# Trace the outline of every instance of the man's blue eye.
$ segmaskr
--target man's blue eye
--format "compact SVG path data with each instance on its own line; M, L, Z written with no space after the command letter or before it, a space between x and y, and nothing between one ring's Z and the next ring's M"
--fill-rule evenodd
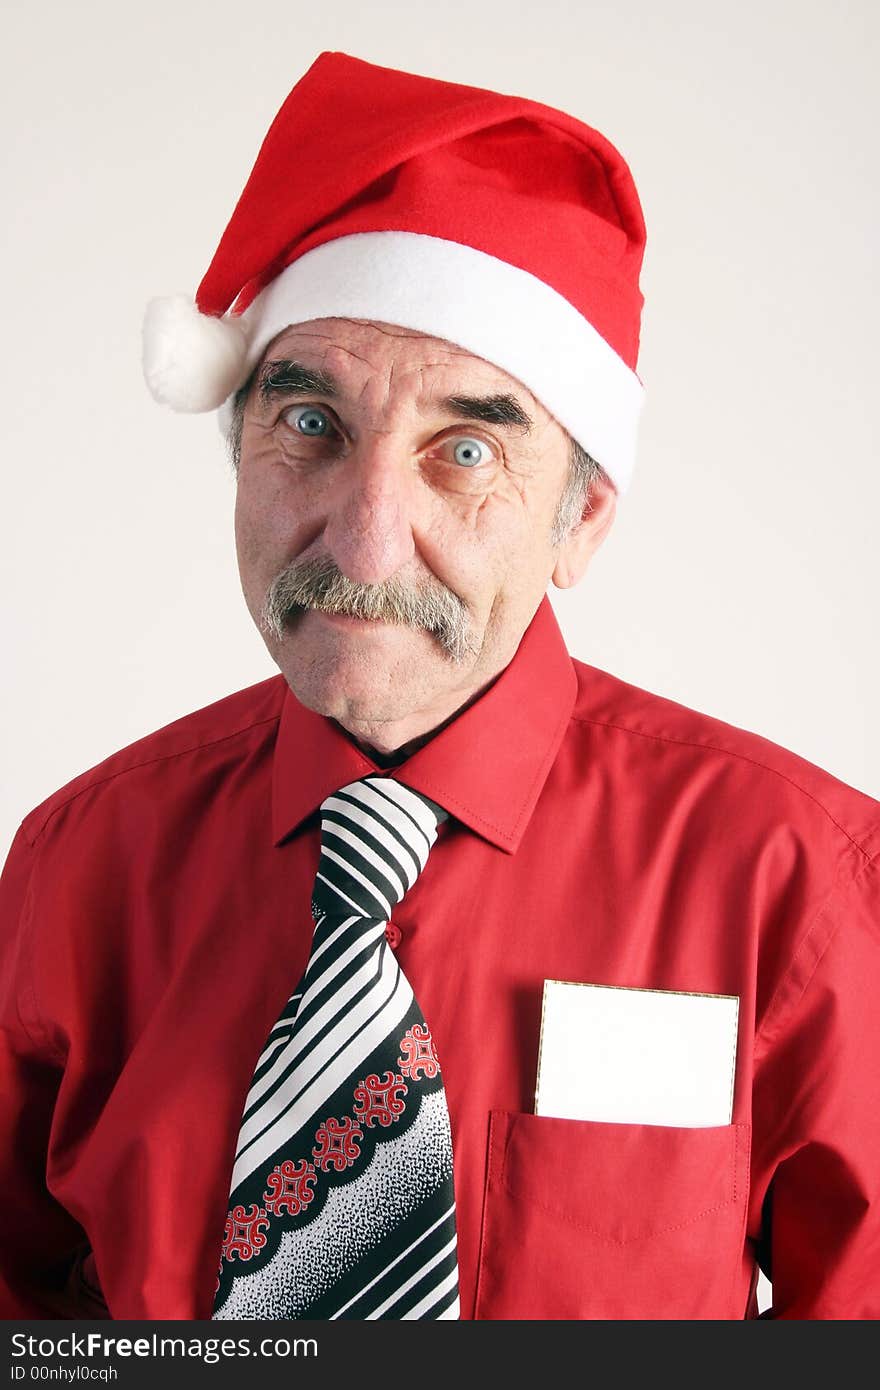
M319 409L312 407L305 407L294 413L294 419L296 427L303 434L311 437L324 435L330 428L330 422L326 413Z
M464 438L457 443L453 452L455 460L458 464L464 467L473 467L485 461L489 456L489 451L486 445L476 439Z

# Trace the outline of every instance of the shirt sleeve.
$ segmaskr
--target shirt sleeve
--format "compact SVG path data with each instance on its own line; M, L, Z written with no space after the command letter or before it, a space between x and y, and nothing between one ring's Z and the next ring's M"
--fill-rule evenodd
M874 857L819 913L757 1038L753 1134L762 1136L752 1173L768 1175L758 1258L772 1284L772 1306L760 1315L764 1318L807 1319L877 1319L880 1315L880 981L880 859Z
M84 1246L84 1234L80 1226L52 1196L46 1185L47 1152L56 1096L62 1073L62 1063L44 1034L37 1012L31 977L32 924L30 919L31 892L38 855L20 826L0 877L0 1205L0 1317L8 1319L72 1316L66 1287L76 1252Z

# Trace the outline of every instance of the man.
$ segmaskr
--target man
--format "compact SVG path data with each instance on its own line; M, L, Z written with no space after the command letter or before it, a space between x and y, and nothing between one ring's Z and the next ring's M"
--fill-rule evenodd
M571 660L545 592L577 583L608 532L631 471L641 388L635 373L644 223L623 159L595 130L540 104L387 70L332 52L314 62L277 116L192 308L177 301L150 307L144 363L153 393L179 409L222 409L237 473L236 544L245 599L281 673L144 738L61 789L23 820L3 874L3 1215L0 1251L5 1316L424 1318L754 1318L758 1265L771 1276L777 1318L864 1318L878 1316L878 863L880 806L783 749Z

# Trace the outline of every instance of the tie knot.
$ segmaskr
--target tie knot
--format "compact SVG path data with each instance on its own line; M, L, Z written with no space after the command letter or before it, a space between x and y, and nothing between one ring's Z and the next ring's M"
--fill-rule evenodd
M373 775L348 784L326 798L321 806L321 852L312 900L313 916L359 916L375 920L388 920L392 912L424 868L437 835L437 828L448 813L428 798L391 778Z

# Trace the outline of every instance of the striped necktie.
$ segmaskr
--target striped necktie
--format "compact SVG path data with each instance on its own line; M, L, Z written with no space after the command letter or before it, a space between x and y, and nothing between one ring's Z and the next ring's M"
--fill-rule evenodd
M432 1034L384 934L391 914L425 866L445 810L393 779L372 775L341 788L321 804L321 851L311 905L315 925L311 952L302 980L273 1028L255 1069L240 1128L213 1312L216 1319L454 1319L460 1317L450 1122Z

